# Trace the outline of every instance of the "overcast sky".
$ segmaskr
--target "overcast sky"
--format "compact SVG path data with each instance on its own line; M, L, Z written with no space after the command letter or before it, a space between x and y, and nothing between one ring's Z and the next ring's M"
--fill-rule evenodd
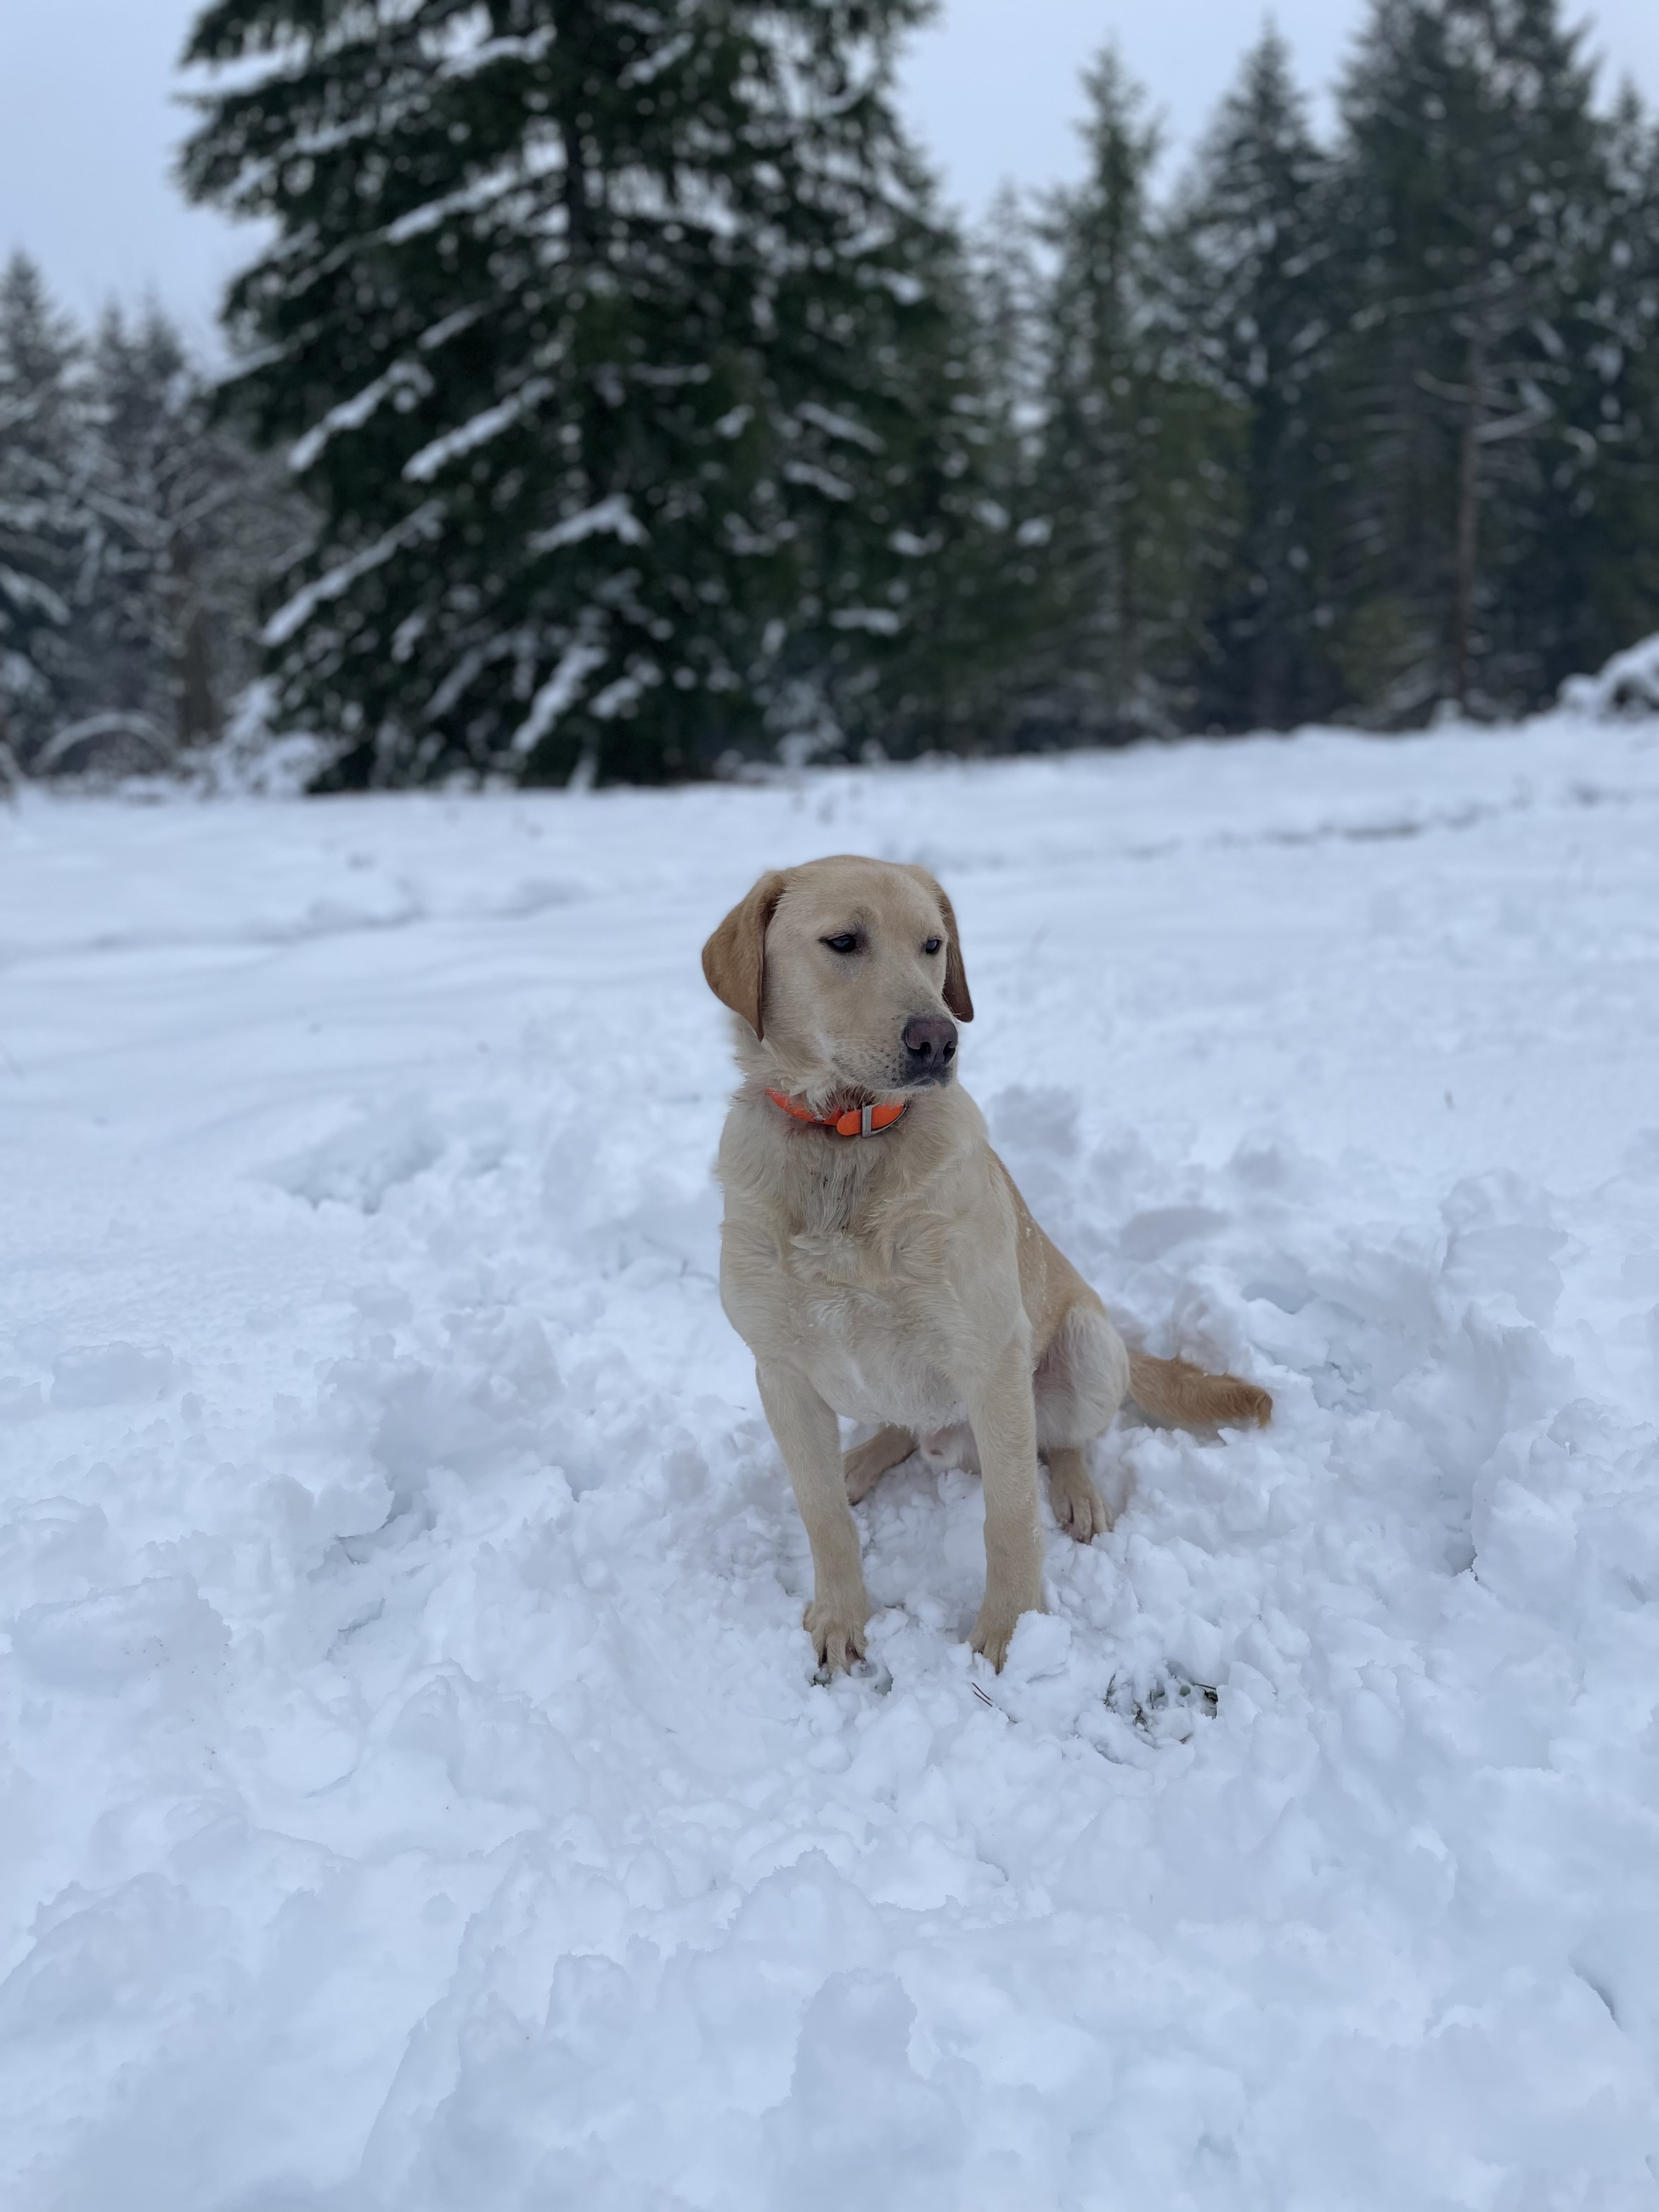
M204 347L212 344L214 306L224 283L249 250L248 235L217 216L187 208L169 180L173 151L187 124L175 64L196 9L191 0L0 0L0 252L21 246L42 264L58 295L80 314L153 289ZM976 214L1002 177L1037 185L1076 174L1079 70L1112 38L1164 116L1175 156L1192 142L1269 12L1255 0L946 0L933 27L916 39L905 68L905 106L955 204ZM1301 75L1328 119L1328 94L1366 0L1279 0L1272 11L1293 46ZM1602 0L1569 11L1591 26L1591 43L1613 77L1628 72L1659 107L1659 0Z

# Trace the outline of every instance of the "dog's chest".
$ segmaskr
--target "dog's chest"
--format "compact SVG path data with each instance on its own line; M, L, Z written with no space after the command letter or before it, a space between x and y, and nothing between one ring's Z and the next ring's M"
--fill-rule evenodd
M963 1419L962 1397L944 1369L945 1347L937 1322L938 1286L911 1269L872 1267L868 1249L850 1236L811 1231L796 1235L781 1257L781 1291L789 1309L793 1335L813 1385L835 1412L852 1419L929 1430Z

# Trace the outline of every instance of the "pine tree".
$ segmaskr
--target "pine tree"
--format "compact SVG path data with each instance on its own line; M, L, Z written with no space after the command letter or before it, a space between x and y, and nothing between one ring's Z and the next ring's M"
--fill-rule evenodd
M1038 338L1043 293L1036 224L1019 189L1006 182L995 192L981 225L968 241L967 265L975 367L998 454L994 467L1012 488L1025 477L1042 411L1044 367Z
M82 351L70 324L52 304L37 266L19 252L0 276L0 774L31 769L62 711L71 665L67 634L88 538L82 398L77 381Z
M1015 600L1002 560L1010 522L988 490L996 464L996 428L975 343L973 276L952 236L940 232L933 240L926 285L901 328L889 331L878 368L888 393L884 430L862 495L853 507L829 509L836 563L808 597L830 610L828 625L794 614L794 699L773 704L770 722L817 734L785 747L823 754L909 757L931 750L981 750L993 708L986 690ZM800 557L813 559L815 532L802 530Z
M1035 660L1023 742L1111 742L1177 727L1192 708L1192 647L1199 608L1209 587L1210 512L1220 489L1218 411L1212 396L1182 370L1160 308L1164 248L1148 202L1148 179L1157 148L1156 131L1143 120L1144 99L1109 49L1088 76L1090 171L1082 185L1054 196L1046 235L1055 261L1043 308L1044 418L1036 478L1053 599L1048 635Z
M243 65L239 88L208 100L185 167L195 196L276 222L277 241L232 289L228 320L244 358L234 390L265 440L282 441L322 521L267 629L283 711L334 737L336 784L418 781L459 770L561 779L583 761L600 777L678 774L789 732L832 743L871 713L884 658L928 594L918 568L951 526L953 488L969 470L952 405L918 366L949 367L934 268L947 249L889 100L892 41L923 13L923 0L217 0L198 21L189 58Z
M1224 729L1286 728L1340 704L1340 684L1328 652L1332 616L1329 383L1334 326L1342 311L1330 237L1331 166L1315 143L1283 39L1270 29L1245 62L1238 86L1224 101L1171 220L1166 298L1182 362L1215 390L1232 420L1231 497L1224 512L1230 528L1229 557L1206 616L1198 667L1197 721Z
M1598 136L1598 185L1583 194L1576 214L1571 285L1551 334L1559 350L1551 435L1541 445L1523 562L1517 563L1507 580L1505 620L1528 639L1539 662L1539 691L1553 690L1569 673L1598 668L1614 652L1659 628L1659 135L1628 87Z
M83 400L83 489L87 543L69 615L70 669L61 721L37 763L46 770L170 769L221 734L228 702L253 675L257 595L271 566L300 531L294 495L228 426L212 422L210 396L174 326L153 303L134 319L113 307L104 319L93 347Z
M186 466L192 384L177 334L154 307L132 328L117 308L106 314L91 353L86 495L91 528L71 616L73 672L65 702L67 715L40 757L43 769L110 768L154 769L169 765L175 753L174 676L185 632L189 634L191 706L181 717L180 737L212 735L215 715L200 696L204 682L199 618L183 606L172 566L173 510Z
M1562 396L1571 379L1565 335L1581 274L1576 260L1603 189L1590 71L1577 55L1581 33L1563 28L1556 0L1379 0L1343 99L1352 184L1349 236L1359 264L1343 395L1358 429L1351 441L1350 550L1354 566L1342 649L1352 686L1380 719L1412 719L1443 696L1468 707L1523 705L1547 686L1547 654L1520 615L1526 596L1518 581L1535 549L1540 487L1560 435Z
M929 748L968 755L1003 749L1017 720L1025 663L1040 633L1047 576L1047 526L1035 516L1036 431L1040 417L1036 313L1040 288L1030 223L1015 191L1005 187L959 260L954 256L936 277L951 365L924 369L921 386L949 397L952 436L939 473L944 505L923 566L917 612L883 702L882 750L906 754Z

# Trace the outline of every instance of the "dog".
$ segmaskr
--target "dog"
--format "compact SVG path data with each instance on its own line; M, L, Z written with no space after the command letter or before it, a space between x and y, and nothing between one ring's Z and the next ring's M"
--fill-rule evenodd
M1189 1425L1267 1423L1273 1401L1249 1382L1127 1351L1097 1296L1034 1221L956 1073L959 1029L974 1013L953 907L924 868L840 855L765 874L709 937L702 957L708 986L731 1012L741 1082L723 1129L716 1170L725 1194L720 1289L725 1312L755 1355L760 1395L811 1541L815 1588L803 1620L824 1674L863 1660L869 1611L852 1507L919 1444L968 1425L985 1491L986 1588L970 1644L1000 1672L1020 1614L1043 1610L1036 1468L1045 1459L1056 1522L1081 1544L1110 1526L1085 1455L1128 1395L1154 1418ZM837 1416L878 1426L876 1435L843 1456Z

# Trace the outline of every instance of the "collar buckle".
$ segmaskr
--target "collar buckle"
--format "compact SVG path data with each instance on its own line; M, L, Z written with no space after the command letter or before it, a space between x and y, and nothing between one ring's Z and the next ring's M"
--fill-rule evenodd
M908 1110L908 1100L850 1108L834 1118L813 1114L803 1101L768 1088L765 1095L790 1117L809 1126L830 1129L843 1138L868 1137L881 1133L896 1124Z

